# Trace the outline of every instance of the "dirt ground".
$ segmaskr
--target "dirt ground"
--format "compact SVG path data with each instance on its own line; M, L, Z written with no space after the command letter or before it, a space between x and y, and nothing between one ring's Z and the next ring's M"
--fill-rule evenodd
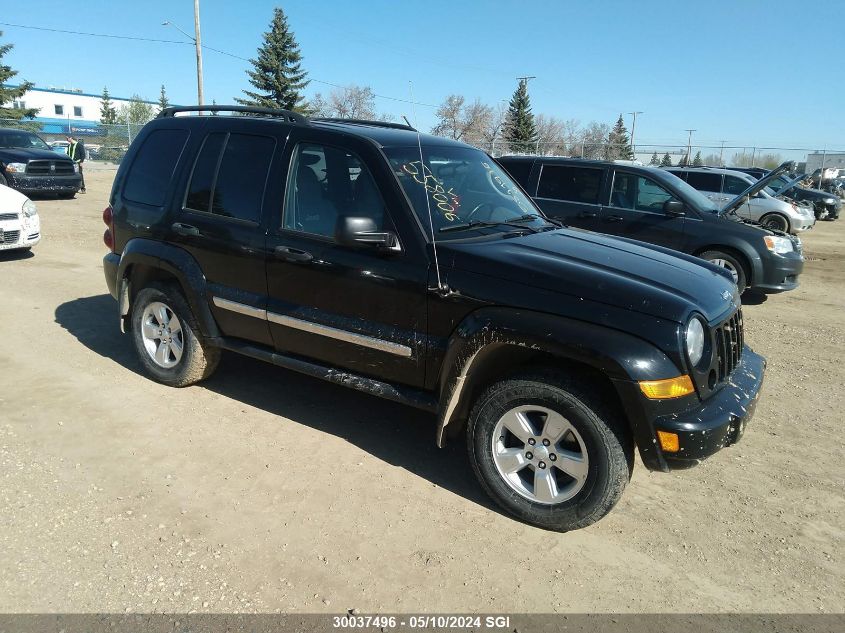
M0 377L0 612L184 612L188 611L377 612L840 612L845 604L843 388L845 345L845 220L821 224L804 237L808 258L800 289L745 306L748 342L770 362L762 400L742 442L694 469L670 474L649 473L638 463L622 501L610 515L589 529L561 535L530 527L504 516L487 500L471 472L462 442L440 450L435 447L433 419L422 413L234 355L225 356L218 372L206 384L177 391L142 377L129 339L119 333L115 306L102 277L102 214L114 171L87 169L88 193L70 201L38 200L44 238L29 257L0 255Z

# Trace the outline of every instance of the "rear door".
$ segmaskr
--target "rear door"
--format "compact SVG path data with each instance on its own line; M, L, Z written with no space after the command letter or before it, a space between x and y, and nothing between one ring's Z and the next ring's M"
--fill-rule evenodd
M318 129L302 127L293 130L283 161L288 167L283 209L269 230L267 271L268 299L267 316L275 347L282 353L302 356L376 378L417 386L423 385L426 342L428 262L424 247L405 213L402 194L386 160L374 144L358 138L344 136ZM380 229L398 234L401 245L396 250L342 246L333 239L337 221L341 216L370 217Z
M535 200L544 212L551 217L560 219L570 226L591 230L601 230L601 219L602 207L600 203L600 195L603 189L607 169L597 166L586 166L565 164L543 163L540 170Z
M667 200L678 200L674 195L654 180L646 176L621 169L613 169L609 204L604 208L601 218L601 232L617 235L677 249L682 245L685 219L683 216L669 216L663 210L663 206Z
M279 126L256 126L253 121L238 121L228 117L215 121L208 117L208 121L191 169L185 180L181 210L172 226L172 241L181 245L197 260L206 278L212 312L224 335L270 345L272 341L267 323L263 317L267 296L265 264L266 230L261 222L268 179L276 154L284 145L286 128Z

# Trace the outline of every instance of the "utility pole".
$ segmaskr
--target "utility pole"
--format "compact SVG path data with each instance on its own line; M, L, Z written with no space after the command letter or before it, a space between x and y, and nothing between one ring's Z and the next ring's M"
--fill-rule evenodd
M720 149L719 162L719 167L722 167L724 164L723 158L723 154L724 146L726 141L724 140L723 140L719 142L721 143Z
M695 129L685 129L688 133L688 148L686 156L686 160L688 164L690 162L691 148L691 137L693 132L698 131Z
M527 85L527 83L532 79L534 79L537 77L535 76L524 76L522 77L516 77L517 80L521 81L525 81Z
M635 133L637 115L644 113L641 111L636 111L628 113L633 116L631 135L631 142L632 152L634 155L634 159L636 159Z
M199 6L199 0L194 0L194 12L195 34L193 37L187 33L177 25L170 21L163 21L162 26L172 26L190 40L194 42L196 51L197 83L197 91L198 101L197 105L203 105L204 101L202 58L202 51L200 21Z

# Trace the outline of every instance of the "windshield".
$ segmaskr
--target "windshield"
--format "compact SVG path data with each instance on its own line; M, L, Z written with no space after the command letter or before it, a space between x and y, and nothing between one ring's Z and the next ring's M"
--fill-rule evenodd
M0 134L0 148L40 149L50 150L49 146L41 139L36 135L32 133L21 131L5 131Z
M697 210L703 212L718 213L719 209L715 203L702 193L674 174L662 169L654 169L653 173L661 175L664 178L671 181L671 185L681 194L680 199L687 203L690 203Z
M419 146L384 149L393 170L411 203L415 213L428 233L430 208L433 227L438 240L466 237L465 233L453 229L467 224L519 222L528 229L544 226L548 224L530 198L524 194L505 171L482 151L466 147L422 147L424 164L421 164ZM514 231L514 225L478 226L472 230L497 231Z

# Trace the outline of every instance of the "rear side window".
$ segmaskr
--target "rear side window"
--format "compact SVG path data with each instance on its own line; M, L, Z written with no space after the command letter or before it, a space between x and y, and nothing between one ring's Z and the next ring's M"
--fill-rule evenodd
M152 206L163 206L165 198L172 176L189 135L188 130L176 130L165 129L153 131L148 135L139 149L131 166L122 195L128 200Z
M750 186L751 184L742 179L734 176L726 175L724 185L724 193L736 195L740 194Z
M518 161L501 161L500 163L505 170L525 189L527 190L531 171L534 163L530 160L520 160Z
M256 223L259 219L268 173L275 148L275 139L269 137L234 133L230 134L210 134L205 140L194 167L185 202L185 208Z
M694 188L700 191L719 193L721 190L721 174L697 172L687 172L687 183Z
M603 170L596 168L556 165L543 165L537 192L537 197L590 204L598 204L600 188Z

